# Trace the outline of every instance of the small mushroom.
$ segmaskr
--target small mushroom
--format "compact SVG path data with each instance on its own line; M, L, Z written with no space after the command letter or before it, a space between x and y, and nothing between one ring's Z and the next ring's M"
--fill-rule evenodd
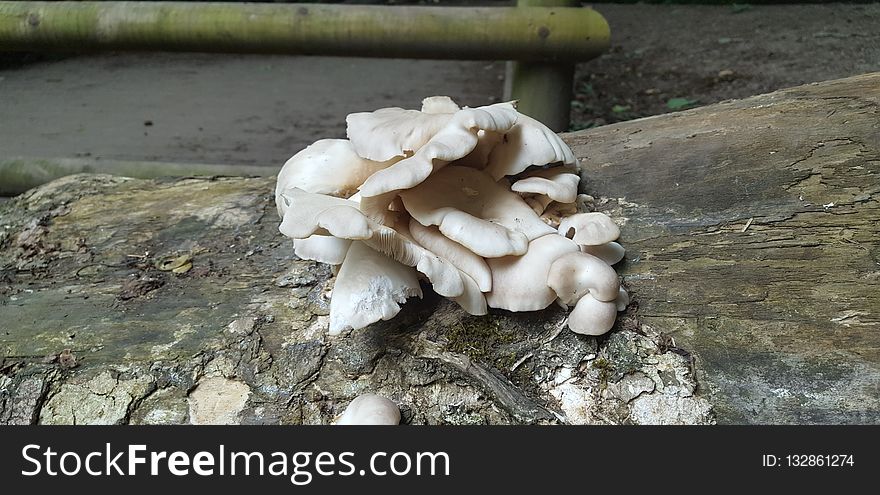
M619 227L605 214L597 212L590 213L579 213L564 218L559 222L558 232L562 235L572 239L580 246L592 246L605 244L616 240L620 235Z
M581 251L597 257L601 259L611 266L621 261L625 256L625 250L618 242L609 242L609 243L598 245L585 245L581 246Z
M393 401L375 394L365 394L357 397L351 401L335 425L398 425L401 419L399 407Z
M571 173L570 169L563 167L554 167L536 171L517 181L512 184L511 190L520 193L532 193L540 195L561 203L571 203L576 202L580 178L577 174ZM550 202L546 201L543 208Z
M615 302L605 302L596 300L589 294L585 294L577 303L569 315L567 320L569 328L574 332L580 334L597 336L608 332L613 326L617 313L617 306Z
M330 307L329 334L336 335L347 329L361 329L377 321L390 319L396 315L407 298L415 296L421 297L422 293L415 270L383 255L367 246L362 242L353 242L342 264L334 284Z
M550 234L538 238L530 242L527 253L521 256L509 256L487 259L492 275L492 291L486 295L489 306L513 311L533 311L546 308L558 297L556 293L547 283L551 266L559 257L572 253L578 253L578 246L567 238L554 234Z
M589 254L576 251L558 257L550 266L546 284L554 290L561 303L568 305L574 304L589 292L596 299L600 301L613 301L617 298L620 284L616 272L606 263L602 260Z

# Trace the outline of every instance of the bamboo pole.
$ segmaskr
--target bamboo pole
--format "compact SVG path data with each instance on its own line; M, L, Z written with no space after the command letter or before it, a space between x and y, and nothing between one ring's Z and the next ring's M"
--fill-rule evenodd
M138 50L310 54L380 57L493 60L568 61L591 59L608 47L607 24L601 15L590 9L526 7L441 7L298 4L256 4L157 2L50 2L0 1L0 50Z
M574 66L571 61L567 63L540 61L525 61L521 59L515 59L507 63L505 83L505 98L518 100L520 111L535 118L557 132L566 131L570 125L570 106L574 74ZM517 0L518 8L525 9L537 7L576 7L580 5L580 0ZM606 49L609 41L609 29L606 22L603 26L594 28L596 34L600 33Z
M167 176L271 176L277 174L277 169L272 167L155 162L106 159L54 158L26 158L22 157L8 158L0 157L0 196L10 196L19 194L31 188L61 177L81 173L105 173L136 178L153 178Z

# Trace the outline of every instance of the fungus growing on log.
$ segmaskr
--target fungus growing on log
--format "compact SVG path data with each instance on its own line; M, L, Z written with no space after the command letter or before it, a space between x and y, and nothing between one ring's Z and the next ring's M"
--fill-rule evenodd
M348 139L320 140L287 160L279 175L275 193L276 204L282 220L279 231L293 239L296 256L333 265L338 269L331 297L330 334L336 334L393 318L408 297L422 296L419 280L428 281L436 292L455 301L469 314L484 315L490 307L516 311L542 310L556 301L561 307L573 307L568 326L576 333L598 335L608 331L629 300L611 266L623 259L623 247L615 241L621 232L615 223L601 212L578 212L578 161L564 142L541 123L517 112L512 102L476 108L461 108L448 97L426 97L420 111L391 108L352 114L346 119Z

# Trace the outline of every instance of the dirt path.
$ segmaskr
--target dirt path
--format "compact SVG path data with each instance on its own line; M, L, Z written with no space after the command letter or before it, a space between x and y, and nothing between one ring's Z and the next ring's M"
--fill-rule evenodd
M77 57L0 71L0 153L7 156L64 157L85 156L109 158L204 163L255 164L277 167L298 150L321 137L344 137L346 114L388 106L418 107L423 96L445 93L470 106L483 105L501 97L503 63L383 59L379 60L321 57L257 56L198 54L128 54Z
M186 54L122 54L69 58L0 70L0 154L7 156L52 157L96 157L138 160L266 165L278 168L288 157L317 138L343 136L345 114L387 106L416 107L424 95L447 94L470 106L481 105L501 98L503 63ZM788 86L880 70L880 5L839 5L757 6L739 10L726 6L625 5L599 4L594 7L606 16L612 26L613 46L608 54L580 66L572 118L575 129L665 112L674 109L763 93Z
M605 16L612 28L612 49L600 58L579 66L576 88L578 94L573 107L572 119L575 130L731 99L742 98L807 83L839 78L880 70L880 3L861 5L842 4L808 5L721 6L596 4L595 8Z

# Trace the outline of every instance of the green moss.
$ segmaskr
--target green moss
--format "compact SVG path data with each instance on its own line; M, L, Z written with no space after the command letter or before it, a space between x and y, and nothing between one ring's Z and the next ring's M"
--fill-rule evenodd
M593 367L599 370L599 374L600 390L604 390L607 386L608 380L613 369L612 364L608 360L603 357L599 357L591 363Z
M445 414L444 421L448 424L460 426L467 425L484 425L488 424L488 419L483 415L476 412L455 411Z
M495 358L493 362L496 368L506 371L510 369L516 362L520 357L514 352L504 352L499 355Z
M449 351L464 354L471 358L491 363L500 369L507 369L515 363L517 356L511 352L504 352L499 354L498 349L502 346L516 341L515 334L506 330L497 318L482 316L480 317L470 317L458 320L447 328L446 335L448 342L447 347Z

